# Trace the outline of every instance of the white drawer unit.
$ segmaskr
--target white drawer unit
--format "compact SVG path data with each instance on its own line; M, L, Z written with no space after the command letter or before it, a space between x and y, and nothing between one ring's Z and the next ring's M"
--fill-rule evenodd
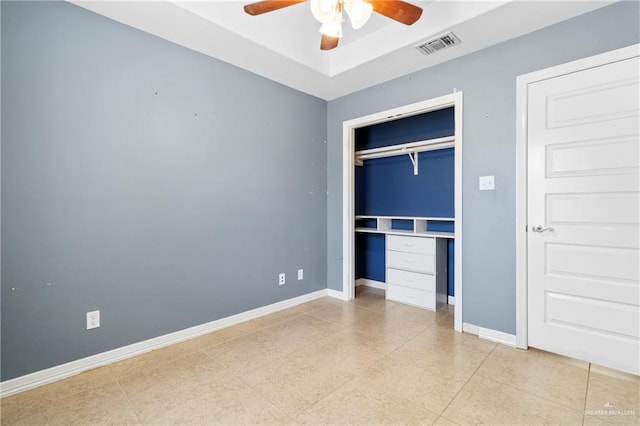
M446 282L447 266L446 240L440 238L415 236L386 235L386 280L387 286L386 299L404 303L432 310L436 310L446 303L447 297L447 286Z
M389 235L387 239L387 250L412 253L421 254L426 254L435 255L435 238L422 238L411 236L407 236Z
M386 254L386 263L387 267L406 270L434 274L434 255L430 255L417 253L400 252L387 249Z
M417 289L388 283L387 286L386 297L387 299L435 311L436 309L436 302L435 293Z
M388 267L386 271L387 274L386 279L388 284L392 284L400 286L414 288L420 290L424 290L432 292L436 292L435 275L433 275L422 273L411 272L403 270Z

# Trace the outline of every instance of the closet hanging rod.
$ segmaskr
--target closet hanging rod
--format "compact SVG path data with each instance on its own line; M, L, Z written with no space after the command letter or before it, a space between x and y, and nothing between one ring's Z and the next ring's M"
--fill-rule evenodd
M362 160L387 157L409 154L452 147L456 144L454 135L445 137L421 141L370 149L356 152L355 156L357 160Z

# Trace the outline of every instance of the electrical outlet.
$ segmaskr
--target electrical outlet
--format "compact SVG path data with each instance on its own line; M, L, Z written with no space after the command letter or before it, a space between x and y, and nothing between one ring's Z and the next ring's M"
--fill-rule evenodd
M303 269L298 269L297 276L298 280L303 280Z
M280 273L279 276L279 282L278 280L279 285L284 285L285 283L285 273Z
M99 310L95 311L87 312L86 317L86 328L87 330L96 328L100 327L100 311Z

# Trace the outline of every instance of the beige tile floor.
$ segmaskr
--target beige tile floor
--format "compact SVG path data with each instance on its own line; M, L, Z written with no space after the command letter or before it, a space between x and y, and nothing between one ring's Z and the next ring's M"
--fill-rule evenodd
M384 300L384 292L360 287L353 303L324 298L117 363L3 399L0 412L2 425L79 424L205 424L427 424L445 425L488 424L496 425L533 424L581 425L640 424L640 379L582 362L534 350L523 351L488 342L471 335L454 332L451 310L435 313Z

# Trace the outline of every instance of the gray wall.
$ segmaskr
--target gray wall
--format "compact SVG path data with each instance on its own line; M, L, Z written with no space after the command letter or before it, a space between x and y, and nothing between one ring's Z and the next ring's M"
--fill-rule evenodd
M7 379L307 293L326 288L326 102L120 24L65 2L2 2L2 307L2 381ZM103 325L96 330L85 331L85 312L100 309ZM277 286L277 274L287 272L287 285ZM304 281L295 280L296 269L305 268Z
M464 92L463 145L463 232L464 322L513 334L516 326L515 275L515 136L516 76L551 66L640 42L640 3L624 1L463 57L362 91L330 102L328 106L328 282L331 289L342 290L342 121L395 107L451 93L454 87ZM496 175L496 191L478 191L478 175Z

